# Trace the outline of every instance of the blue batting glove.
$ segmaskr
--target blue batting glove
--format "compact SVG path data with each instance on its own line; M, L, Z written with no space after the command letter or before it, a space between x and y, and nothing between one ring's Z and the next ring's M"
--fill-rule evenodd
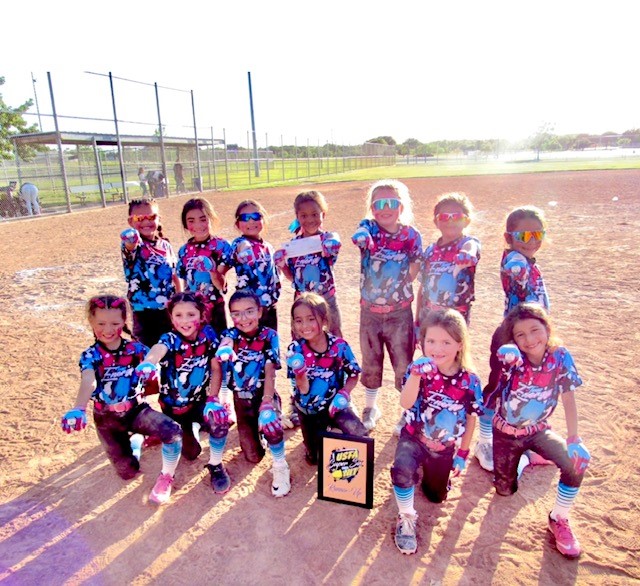
M523 363L522 355L517 345L513 344L504 344L497 349L496 354L498 359L504 366L509 368L514 366L519 368Z
M195 271L206 272L212 272L215 268L215 264L211 258L204 256L199 256L194 258L192 262L192 266Z
M80 431L87 426L86 410L76 408L70 410L62 417L61 424L63 431L70 433L73 431Z
M418 358L411 364L410 371L411 374L418 376L422 378L433 376L437 371L437 367L431 358L424 356Z
M459 449L454 457L452 467L452 476L456 477L460 475L464 471L466 467L466 461L469 454L469 450L465 450Z
M285 249L279 249L274 252L273 259L274 263L277 267L282 268L286 265L287 254Z
M323 253L326 256L334 256L338 254L340 250L341 246L341 242L338 234L334 232L328 232L322 234L321 238Z
M254 265L256 258L250 243L245 241L240 246L236 252L236 257L237 261L241 264Z
M135 372L139 378L143 382L152 382L158 379L158 368L156 364L147 361L141 363L135 368Z
M567 448L569 456L572 460L575 472L580 475L584 474L589 465L591 457L589 452L580 439L573 436L567 440Z
M120 237L123 243L133 245L137 245L141 242L141 238L139 233L136 229L132 228L128 228L121 232Z
M349 404L350 398L345 390L339 390L333 398L329 406L329 415L332 419L338 412L348 408Z
M361 249L365 249L372 250L375 245L372 237L369 231L365 227L361 227L352 235L352 242Z
M220 362L236 361L237 357L232 347L230 346L220 346L215 354L216 359Z
M472 255L467 252L462 251L455 257L455 264L460 266L464 268L465 267L473 266L477 265L478 261L477 256Z
M295 353L287 358L287 365L292 371L295 376L300 375L306 373L306 366L305 362L304 357L301 353Z
M279 417L272 403L268 401L264 401L259 408L258 427L260 432L266 435L273 435L282 432L282 425Z
M210 397L205 404L203 411L203 418L212 426L229 426L229 421L227 406L220 404L218 397Z

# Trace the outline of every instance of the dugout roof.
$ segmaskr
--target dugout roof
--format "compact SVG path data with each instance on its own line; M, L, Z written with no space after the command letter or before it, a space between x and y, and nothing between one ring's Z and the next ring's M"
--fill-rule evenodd
M69 132L43 132L39 133L21 134L12 136L11 139L20 144L57 144L58 134L62 144L83 145L93 145L94 138L98 146L117 146L118 142L116 134ZM120 143L123 147L132 146L148 147L152 146L161 147L159 136L120 135ZM163 137L164 147L188 147L195 148L195 138ZM198 138L198 146L211 146L212 138ZM223 139L213 139L213 145L224 144Z

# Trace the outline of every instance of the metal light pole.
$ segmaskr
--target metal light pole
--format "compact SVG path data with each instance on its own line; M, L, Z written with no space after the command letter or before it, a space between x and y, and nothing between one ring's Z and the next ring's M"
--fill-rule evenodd
M35 101L37 113L40 132L42 132L42 127L41 118L38 99L36 88L36 80L33 75L33 72L31 72L31 75L33 87Z
M258 159L257 144L254 113L252 91L251 73L248 71L248 75L249 93L250 103L251 125L252 129L253 149L254 157L255 177L260 177L260 168Z

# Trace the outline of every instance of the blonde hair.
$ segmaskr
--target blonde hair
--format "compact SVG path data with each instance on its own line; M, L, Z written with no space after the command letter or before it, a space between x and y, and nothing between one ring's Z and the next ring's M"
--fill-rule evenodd
M408 187L403 183L399 181L390 179L385 179L375 182L369 189L366 198L366 218L373 219L373 215L371 209L372 202L376 192L380 189L392 189L396 194L402 205L402 210L399 217L400 224L411 225L414 219L412 206L412 202Z
M440 327L446 331L455 341L461 344L461 348L456 355L456 362L458 366L470 372L474 372L474 366L470 351L469 335L467 325L465 320L461 313L453 309L448 309L429 312L425 322L421 329L421 333L423 346L427 331L429 327Z
M452 203L458 205L469 218L471 218L473 211L473 206L465 193L457 192L452 192L448 193L444 193L438 198L434 207L434 216L438 214L443 205L447 203Z

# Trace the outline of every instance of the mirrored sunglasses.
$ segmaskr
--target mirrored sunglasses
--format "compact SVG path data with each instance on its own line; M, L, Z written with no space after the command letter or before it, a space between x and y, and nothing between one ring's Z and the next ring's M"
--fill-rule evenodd
M237 219L239 221L243 222L247 222L251 220L256 221L258 221L262 219L262 214L258 212L253 212L251 213L244 213L238 214Z
M466 213L460 212L442 212L435 215L435 220L439 222L455 222L462 221L469 218Z
M126 306L126 302L124 298L102 297L95 297L90 300L91 305L101 309L119 309Z
M539 231L518 231L508 232L514 239L520 242L524 243L528 243L532 239L539 241L542 241L544 238L546 233L543 229Z
M244 311L231 311L230 314L233 320L235 321L243 318L247 319L251 319L257 317L258 313L258 308L251 308Z
M386 206L391 210L395 210L399 208L401 204L400 199L390 198L382 198L372 202L372 206L373 210L378 211L382 211Z
M131 221L136 222L140 222L148 220L149 221L154 221L158 218L158 214L147 214L145 215L131 215L130 217Z

